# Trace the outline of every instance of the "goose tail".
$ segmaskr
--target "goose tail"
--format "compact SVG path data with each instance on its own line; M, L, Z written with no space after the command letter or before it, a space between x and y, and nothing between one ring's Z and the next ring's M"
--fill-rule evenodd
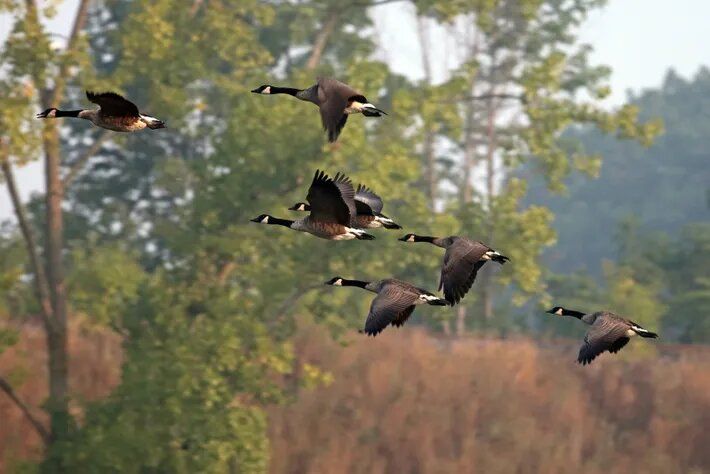
M486 254L490 259L491 260L496 262L502 265L511 260L510 259L510 258L501 254L496 251L492 250L486 253Z
M658 334L647 330L639 326L632 326L633 331L634 331L640 336L646 338L658 338Z
M390 218L384 215L380 214L375 217L376 221L380 222L385 229L391 229L389 230L397 229L401 229L402 227Z

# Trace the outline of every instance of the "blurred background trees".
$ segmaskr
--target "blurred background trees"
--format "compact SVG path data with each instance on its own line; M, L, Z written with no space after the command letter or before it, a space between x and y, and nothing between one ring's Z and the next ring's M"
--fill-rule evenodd
M660 91L647 91L614 111L603 107L609 70L589 62L589 48L577 41L576 29L600 0L506 0L478 2L414 1L425 78L416 81L393 72L387 63L373 59L378 46L369 9L379 0L241 1L109 0L79 3L74 39L58 48L42 25L55 6L16 1L0 2L15 24L3 48L0 105L5 180L14 168L43 155L53 191L26 204L26 224L36 241L29 245L15 219L5 224L0 235L0 351L18 344L23 326L66 316L58 334L65 359L82 331L110 331L122 342L121 381L109 395L88 402L71 385L71 369L84 361L69 359L68 371L55 373L65 389L49 393L46 410L62 416L50 424L44 467L46 471L91 472L264 472L269 461L266 406L300 399L304 387L318 387L338 378L307 357L309 340L297 334L317 323L337 339L361 325L370 300L359 293L328 291L321 283L333 275L371 279L396 276L435 290L441 255L437 248L403 246L392 232L379 232L375 242L337 243L248 223L257 214L288 215L287 206L303 199L314 168L342 171L384 195L387 213L414 233L438 235L463 234L484 240L513 259L503 269L486 268L462 305L446 313L421 309L413 322L450 335L479 332L488 336L518 333L580 335L579 328L540 317L540 309L553 301L584 310L610 308L659 330L667 341L707 342L710 335L710 230L707 225L709 173L703 152L710 129L700 106L707 95L708 71L687 82L670 73ZM391 115L381 120L350 119L337 147L326 146L315 109L286 98L256 97L248 90L269 83L306 87L319 75L335 76L359 89ZM45 106L84 107L84 90L119 90L147 112L168 121L167 131L123 135L97 130L82 122L34 121L34 114ZM458 41L456 67L435 78L431 28L442 28ZM34 376L19 370L0 374L18 388ZM44 424L39 406L30 413ZM63 224L45 230L49 221Z

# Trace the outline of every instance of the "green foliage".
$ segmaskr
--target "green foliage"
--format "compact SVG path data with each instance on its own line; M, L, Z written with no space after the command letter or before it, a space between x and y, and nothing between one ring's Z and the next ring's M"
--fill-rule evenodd
M146 277L140 265L128 254L120 248L107 245L96 249L75 249L71 259L74 268L70 273L70 277L68 282L72 305L74 310L86 314L94 324L115 326L125 305L136 298L139 290L145 281Z
M266 421L263 413L254 405L254 401L272 401L278 397L277 376L290 368L288 345L273 345L261 324L245 313L240 302L227 294L214 294L206 307L195 309L192 300L194 288L186 289L156 278L143 287L135 303L126 308L122 325L127 332L122 383L107 399L89 407L83 429L65 446L55 446L55 455L60 455L70 471L95 472L143 472L156 469L171 472L265 472L267 459Z

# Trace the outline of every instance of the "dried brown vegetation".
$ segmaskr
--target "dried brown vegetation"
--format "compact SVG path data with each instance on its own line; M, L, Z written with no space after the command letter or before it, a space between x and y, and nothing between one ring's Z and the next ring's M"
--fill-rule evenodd
M79 406L81 402L99 399L106 396L119 381L122 356L119 337L107 330L80 328L79 324L71 324L69 336L69 354L71 370L69 389L75 403L69 409L80 416ZM40 408L47 398L47 359L44 333L38 324L27 323L21 329L20 341L0 356L0 373L11 381L21 399L34 409L33 414L48 425L48 418ZM42 453L42 441L30 423L4 393L0 393L0 474L16 463L27 459L40 460Z
M568 473L648 472L669 473L709 472L710 468L710 390L710 351L703 347L662 348L659 354L641 359L603 356L587 368L575 365L576 343L564 342L545 348L530 339L504 340L463 339L455 342L438 340L425 333L412 329L386 332L376 339L358 338L344 348L321 334L303 336L304 358L333 372L336 377L331 387L301 392L297 403L271 411L272 473Z
M296 340L303 362L318 364L335 375L332 385L311 390L302 389L295 404L270 408L271 471L275 473L508 473L625 472L698 473L710 471L710 370L710 350L705 347L661 347L658 354L641 358L603 356L585 369L574 363L577 340L541 344L530 339L494 340L475 338L443 341L415 328L386 332L375 339L355 336L345 348L319 330L311 328ZM98 399L106 395L119 380L121 353L119 339L107 331L75 329L71 333L72 392L76 400ZM0 374L11 374L21 396L30 404L38 407L46 397L46 363L41 331L32 326L24 326L20 343L0 357ZM14 405L0 393L0 472L22 460L40 458L41 440Z

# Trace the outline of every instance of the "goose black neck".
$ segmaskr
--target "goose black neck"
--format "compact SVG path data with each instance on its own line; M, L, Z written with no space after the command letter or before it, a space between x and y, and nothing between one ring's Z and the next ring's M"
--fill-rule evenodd
M77 110L67 111L57 110L55 113L55 117L78 117L81 110Z
M296 221L292 220L284 219L273 217L269 217L267 224L272 225L279 225L287 227L289 227Z
M585 315L585 313L577 311L564 309L562 311L562 315L574 317L579 319Z
M359 287L365 289L369 282L358 280L354 280L342 279L341 284L343 286L350 286Z
M296 94L302 90L300 89L285 87L272 86L270 89L270 94L286 94L294 96L298 95Z
M431 236L425 236L415 235L414 238L414 242L421 242L434 243L434 241L438 238Z

